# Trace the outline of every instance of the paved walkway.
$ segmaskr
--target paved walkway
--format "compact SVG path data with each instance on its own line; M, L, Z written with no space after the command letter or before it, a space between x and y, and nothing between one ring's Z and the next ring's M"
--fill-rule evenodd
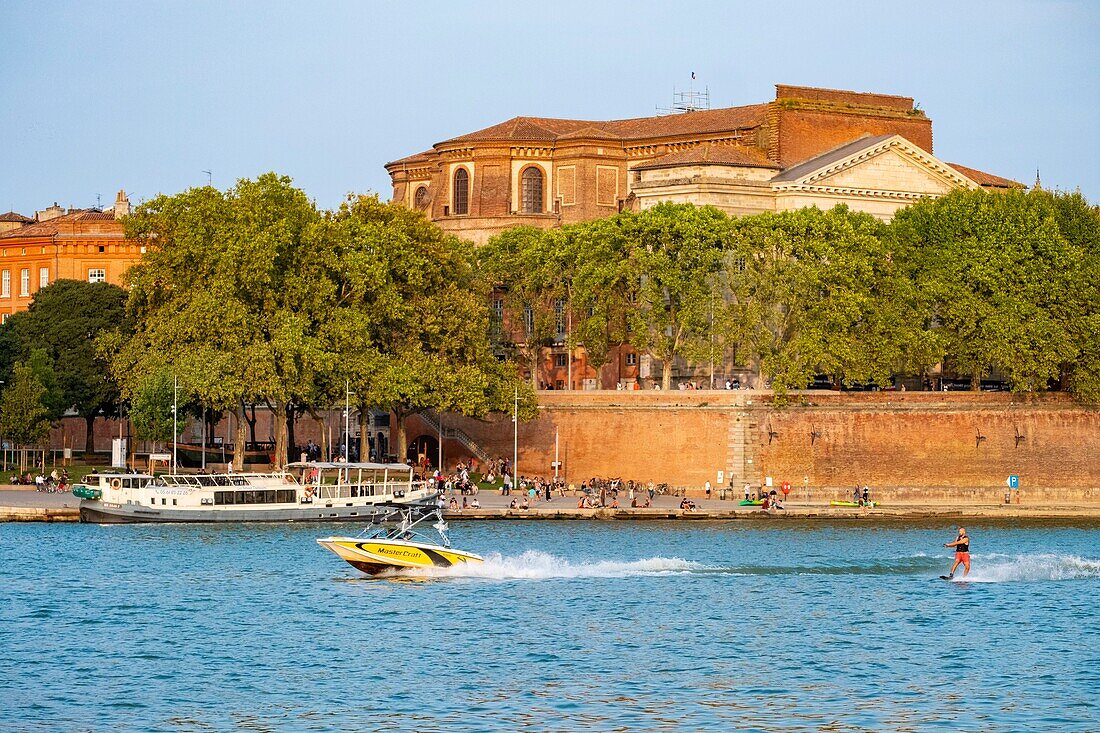
M683 512L678 509L681 497L657 495L650 509L631 509L625 492L620 492L620 502L627 505L619 509L578 509L575 496L553 496L550 502L537 501L528 510L508 509L509 502L518 495L502 496L499 491L480 491L477 496L482 505L480 510L446 511L449 519L671 519L701 520L710 519L755 519L812 518L898 521L927 519L958 520L1036 519L1073 521L1077 520L1100 521L1100 504L1058 505L906 505L902 504L881 506L871 509L832 507L822 503L817 504L790 502L785 510L765 513L758 507L742 507L735 501L692 499L699 508L694 512ZM0 521L74 521L78 515L79 500L70 493L45 493L20 487L0 486Z

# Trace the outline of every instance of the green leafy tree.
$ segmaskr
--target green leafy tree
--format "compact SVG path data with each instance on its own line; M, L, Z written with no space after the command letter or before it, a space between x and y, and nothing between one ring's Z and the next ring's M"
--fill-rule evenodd
M163 445L172 440L182 430L182 422L172 413L175 396L175 386L172 377L164 367L144 375L135 385L130 402L129 417L136 436L140 439Z
M632 335L632 345L644 350L662 363L662 388L670 388L673 365L676 358L699 359L709 355L714 334L714 296L718 275L731 235L730 219L717 209L690 205L660 204L639 214L619 214L623 232L612 236L622 236L632 247L631 256L625 260L632 269L627 271L624 282L637 283L634 307L626 312L627 325Z
M49 410L45 403L46 391L31 367L22 363L16 363L12 375L12 382L0 397L0 432L15 445L24 446L42 446L48 436L50 427Z
M494 313L490 331L496 344L503 346L528 369L532 389L538 389L540 360L545 348L564 335L563 315L569 299L569 274L572 262L564 255L568 250L562 246L565 236L561 231L550 231L527 227L517 227L492 238L487 245L477 252L478 266L484 285L493 290L493 298L503 305L499 316Z
M395 417L393 442L399 460L404 460L407 448L405 422L409 416L425 410L452 411L478 417L507 408L518 382L514 365L499 361L490 349L488 292L483 279L476 278L472 246L444 233L419 213L395 204L383 204L373 195L351 198L336 216L336 224L344 230L346 246L359 274L342 282L336 291L345 295L332 319L329 341L336 344L342 371L362 403L390 409ZM524 388L525 406L533 412L533 396Z
M288 458L288 418L295 405L314 404L323 375L334 364L319 335L333 291L312 243L327 231L318 212L302 191L292 186L288 178L268 173L254 181L242 180L225 194L209 187L158 197L140 207L127 221L127 235L147 241L147 254L128 274L131 290L128 309L136 324L136 333L118 348L112 367L131 395L137 382L163 361L169 364L190 396L213 409L235 409L238 413L235 464L243 465L245 403L266 402L274 412L275 460L281 466Z
M630 234L631 217L611 217L568 227L563 230L559 257L569 262L556 268L570 273L569 307L572 312L572 325L570 329L570 346L584 346L589 364L597 369L606 363L613 348L630 341L633 322L629 319L635 308L639 286L636 240Z
M1049 196L1015 192L993 195L983 191L958 191L933 201L924 202L899 212L892 225L899 252L931 315L931 329L942 346L943 358L960 373L971 375L972 389L979 389L980 380L998 367L1017 391L1045 390L1077 352L1072 331L1074 273L1078 267L1073 248L1060 231L1058 217Z
M725 261L727 307L723 319L729 341L737 345L739 354L780 393L790 388L804 388L817 373L829 374L839 384L866 382L883 384L913 356L921 354L920 340L915 334L913 293L897 270L883 237L884 226L868 215L851 213L843 206L824 212L814 208L742 218L735 223L736 236Z
M96 418L116 416L121 398L118 385L108 372L105 361L95 347L96 340L104 335L127 327L124 312L126 297L124 289L109 283L90 283L73 280L60 280L37 291L27 312L14 314L0 329L0 373L6 373L15 360L25 361L35 368L47 389L47 402L51 420L58 420L67 409L74 409L85 421L87 426L85 452L89 456L93 450L93 423Z

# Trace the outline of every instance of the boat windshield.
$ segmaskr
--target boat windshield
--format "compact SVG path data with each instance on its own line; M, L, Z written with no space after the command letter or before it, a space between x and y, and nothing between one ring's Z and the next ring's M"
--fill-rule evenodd
M401 507L387 513L376 515L369 526L359 535L364 538L412 541L422 541L450 548L450 541L447 533L448 527L442 516L441 510L437 507Z

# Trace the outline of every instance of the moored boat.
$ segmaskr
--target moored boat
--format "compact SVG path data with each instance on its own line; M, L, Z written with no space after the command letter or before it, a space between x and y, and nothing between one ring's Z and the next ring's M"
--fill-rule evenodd
M284 470L267 473L172 474L155 477L144 474L91 474L73 490L81 499L80 509L81 521L100 523L166 522L330 521L372 520L380 504L411 501L424 501L436 495L434 483L415 480L412 467L404 464L348 463L307 463L290 463Z
M318 543L362 572L372 575L393 571L424 570L434 568L445 568L468 563L482 563L484 558L476 554L452 548L447 533L448 528L437 505L394 505L391 513L379 516L357 537L336 536L316 539ZM434 530L434 537L428 534L428 530Z

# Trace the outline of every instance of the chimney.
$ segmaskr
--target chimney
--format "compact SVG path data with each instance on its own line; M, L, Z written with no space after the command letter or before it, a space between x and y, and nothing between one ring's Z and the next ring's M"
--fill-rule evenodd
M36 211L35 217L37 221L42 222L50 220L65 215L65 209L59 206L56 201L52 206L40 211Z
M131 213L131 208L129 200L124 190L120 190L117 195L113 210L114 218L117 219L127 216Z

